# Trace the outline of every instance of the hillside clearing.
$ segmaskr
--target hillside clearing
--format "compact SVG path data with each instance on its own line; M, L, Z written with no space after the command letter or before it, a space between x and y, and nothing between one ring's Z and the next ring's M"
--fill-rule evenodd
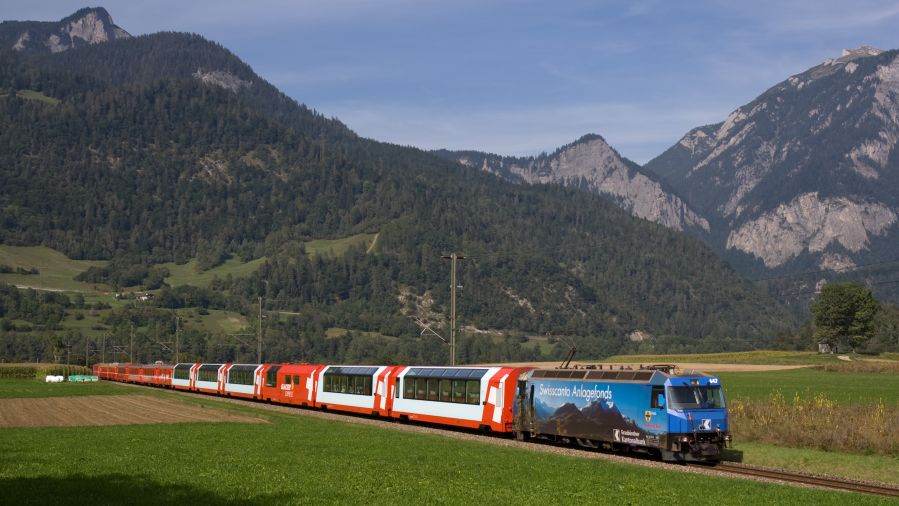
M91 266L98 267L105 265L106 261L96 261L74 260L67 257L61 252L42 246L34 246L24 247L18 246L0 245L0 263L13 267L36 268L40 274L32 275L16 274L10 273L0 274L0 282L23 287L52 291L68 291L101 294L105 293L109 288L104 285L77 281L73 278Z

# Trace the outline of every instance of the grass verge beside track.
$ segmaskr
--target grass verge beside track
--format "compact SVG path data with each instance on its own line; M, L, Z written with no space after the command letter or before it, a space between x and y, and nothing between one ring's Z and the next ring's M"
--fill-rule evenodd
M743 452L744 458L743 463L802 472L827 475L859 480L874 481L899 485L899 475L896 471L899 467L899 456L858 455L811 449L786 448L779 446L757 442L742 442L738 441L735 448Z
M274 412L198 398L189 402L211 403L243 413L266 417L271 424L188 424L0 430L0 488L9 504L160 504L183 503L222 504L542 504L602 503L741 504L752 502L780 504L812 503L819 504L890 504L881 498L798 488L612 463L605 461L532 452L521 448L493 446L449 437L412 433Z

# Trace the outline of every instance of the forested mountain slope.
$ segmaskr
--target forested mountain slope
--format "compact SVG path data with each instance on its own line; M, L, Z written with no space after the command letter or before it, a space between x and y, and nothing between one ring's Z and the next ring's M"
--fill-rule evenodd
M482 328L590 336L595 353L621 350L633 330L685 338L691 342L730 347L761 345L793 322L778 304L739 277L700 242L627 213L591 193L553 186L522 186L415 149L359 138L339 121L326 118L284 96L224 48L193 34L163 33L72 48L54 55L2 49L0 62L0 243L50 246L76 258L111 259L120 264L149 264L198 258L209 267L234 254L245 259L268 257L263 267L250 278L220 281L213 286L228 296L248 301L261 294L308 316L304 323L279 337L285 340L332 325L393 335L417 335L419 329L407 318L430 296L439 325L447 299L448 264L439 256L455 250L469 257L460 268L462 291L459 309L466 323ZM361 233L379 234L372 251L356 249L336 258L304 255L304 243L313 239L338 238Z

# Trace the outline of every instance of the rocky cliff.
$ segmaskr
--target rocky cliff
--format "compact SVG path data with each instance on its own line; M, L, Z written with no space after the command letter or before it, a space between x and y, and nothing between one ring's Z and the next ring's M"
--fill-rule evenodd
M461 152L439 151L440 155L520 183L537 184L556 184L584 188L598 193L609 198L635 216L659 223L673 229L682 230L694 228L709 232L709 223L694 211L682 200L668 190L662 182L642 172L638 165L623 158L598 135L587 135L575 142L559 149L550 155L520 158L495 155L469 151Z
M119 39L132 38L128 32L114 24L108 12L102 8L84 8L58 22L14 21L6 21L0 24L0 46L20 52L24 51L58 53L84 45L97 44Z
M692 129L676 144L644 167L665 180L712 223L713 233L723 250L747 254L768 268L799 268L846 269L863 262L889 257L895 245L896 215L899 204L899 160L895 148L899 135L899 52L865 47L844 51L839 58L829 59L772 87L752 102L733 111L722 123Z

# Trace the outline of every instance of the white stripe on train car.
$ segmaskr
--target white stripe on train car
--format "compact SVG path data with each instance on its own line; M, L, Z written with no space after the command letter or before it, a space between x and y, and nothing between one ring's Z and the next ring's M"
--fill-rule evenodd
M378 391L381 397L380 400L380 409L382 410L386 409L386 402L387 398L385 394L386 394L386 386L390 373L389 371L385 376L383 380L378 382Z
M497 392L496 402L494 404L494 410L492 420L496 423L500 423L502 416L504 401L504 390L505 382L508 377L508 373L499 380L499 388Z

